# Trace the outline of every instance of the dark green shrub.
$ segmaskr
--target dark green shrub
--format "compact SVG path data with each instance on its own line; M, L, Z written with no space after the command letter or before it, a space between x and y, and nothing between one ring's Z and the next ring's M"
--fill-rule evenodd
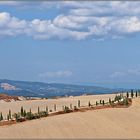
M123 97L123 95L119 94L121 95L116 95L114 101L118 101L119 102Z
M129 105L128 99L125 98L123 101L123 104L127 106L128 105Z
M48 112L44 111L40 111L40 117L44 117L48 116Z
M37 113L34 113L32 119L39 119L40 117L41 116Z
M74 110L75 110L79 109L75 106L74 105Z
M27 112L26 115L26 117L25 118L29 120L31 120L35 117L34 116L31 112Z
M129 100L132 100L130 99L126 97L127 98L123 98L123 101L119 102L119 105L125 105L125 106L129 105Z
M112 100L110 105L113 107L115 106L114 101L113 102Z
M96 100L96 105L97 107L98 103Z
M68 108L70 107L65 106L64 108L64 112L67 113L68 113L72 111Z
M15 113L11 116L13 116L13 118L15 118L17 122L20 120L20 113Z

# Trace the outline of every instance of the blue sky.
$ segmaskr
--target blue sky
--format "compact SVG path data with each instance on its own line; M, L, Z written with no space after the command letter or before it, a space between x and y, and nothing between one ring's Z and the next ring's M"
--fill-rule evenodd
M67 83L87 85L96 85L108 87L134 87L139 88L140 82L140 65L139 61L140 51L140 2L125 2L113 1L107 2L103 1L99 2L84 2L82 1L78 2L74 1L44 2L19 2L15 1L5 2L0 2L0 79L6 79L36 81L62 83Z

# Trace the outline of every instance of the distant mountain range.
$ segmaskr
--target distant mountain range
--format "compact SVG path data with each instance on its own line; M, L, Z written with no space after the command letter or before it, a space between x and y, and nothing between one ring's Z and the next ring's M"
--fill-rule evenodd
M0 79L0 93L5 93L11 95L19 96L32 97L45 97L47 98L59 96L73 96L87 94L104 94L109 93L109 94L118 92L126 90L124 89L113 89L101 87L93 86L74 85L68 84L49 83L37 82L19 81L17 81L4 79Z

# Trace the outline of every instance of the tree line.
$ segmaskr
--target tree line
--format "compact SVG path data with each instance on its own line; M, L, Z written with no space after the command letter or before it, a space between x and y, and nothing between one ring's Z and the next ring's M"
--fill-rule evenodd
M12 120L14 118L17 122L20 121L36 119L43 117L45 117L49 115L49 112L52 112L52 109L49 110L48 106L47 105L44 111L40 110L40 108L38 105L37 112L38 113L32 113L32 112L31 108L28 112L22 107L24 106L21 106L20 112L16 113L13 114L13 116L10 109L7 115L7 120ZM123 95L125 94L116 95L114 99L113 100L110 98L109 97L108 102L105 102L105 100L102 100L96 101L95 106L101 105L103 105L103 106L107 104L112 105L113 105L117 102L122 104L123 105L128 105L129 101L129 100L127 99L136 97L140 96L140 91L136 91L132 90L131 91L126 93L126 96ZM71 110L76 110L82 107L81 105L81 101L79 100L78 99L77 106L73 106L71 103L69 107L67 106L62 106L62 110L66 113L71 112ZM0 114L0 121L4 120L4 118L2 112ZM55 103L53 108L54 112L56 112L57 111L57 107ZM90 101L89 101L87 105L89 107L90 107L94 106L94 104L92 105Z

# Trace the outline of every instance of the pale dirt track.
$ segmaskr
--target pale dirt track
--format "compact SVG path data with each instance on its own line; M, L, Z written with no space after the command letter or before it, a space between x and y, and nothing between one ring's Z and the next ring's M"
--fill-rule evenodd
M133 103L131 107L127 108L118 108L108 109L98 110L83 112L72 113L55 116L43 118L38 120L34 120L21 123L9 126L4 126L0 127L0 138L140 138L140 98L138 98L133 100ZM77 98L82 100L82 98L83 98L83 103L89 101L89 99L94 100L96 100L97 96L91 97L93 96L87 96L85 97L75 97L77 102ZM67 99L58 99L61 101L58 101L64 103L63 100L69 100ZM108 98L108 95L104 96L102 96L103 99ZM99 100L99 95L98 98Z

